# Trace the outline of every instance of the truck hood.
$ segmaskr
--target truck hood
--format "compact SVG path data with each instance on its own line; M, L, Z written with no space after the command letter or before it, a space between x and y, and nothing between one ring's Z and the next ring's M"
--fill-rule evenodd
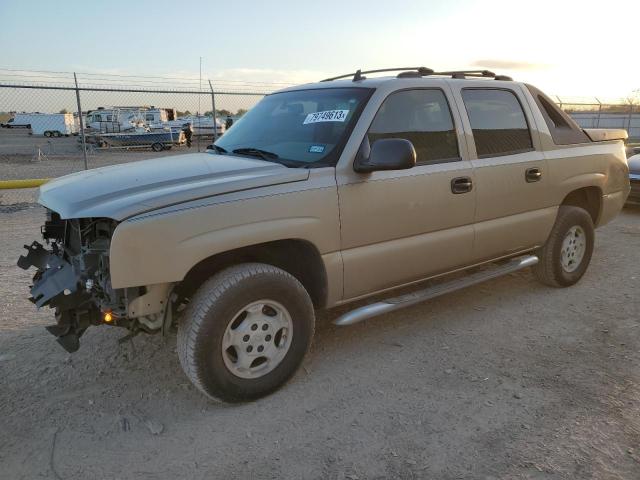
M65 176L44 184L40 189L39 203L56 212L64 219L74 218L103 217L119 221L144 212L197 199L273 185L308 180L309 170L288 168L282 165L261 160L229 155L219 155L211 153L197 153L159 158L94 169Z

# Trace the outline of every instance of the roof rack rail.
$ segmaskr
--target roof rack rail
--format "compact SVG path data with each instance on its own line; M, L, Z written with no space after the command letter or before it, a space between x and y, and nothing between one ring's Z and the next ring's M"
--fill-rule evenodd
M495 78L496 74L491 71L487 70L461 70L457 71L446 71L433 73L436 75L449 76L453 78L478 77Z
M400 67L396 68L390 68L362 71L359 69L355 72L321 80L321 82L325 82L352 77L354 82L355 81L365 80L364 74L375 73L389 72L398 71L415 71L420 73L424 76L425 75L430 75L434 72L432 69L424 67Z
M320 81L327 82L352 77L352 81L356 82L366 79L365 74L400 71L396 78L412 78L435 75L444 76L450 76L455 79L463 79L467 77L488 78L494 78L495 80L512 81L511 77L504 75L497 75L493 72L488 70L470 70L448 71L436 72L428 67L399 67L397 68L391 68L363 71L359 69L355 72L325 79Z

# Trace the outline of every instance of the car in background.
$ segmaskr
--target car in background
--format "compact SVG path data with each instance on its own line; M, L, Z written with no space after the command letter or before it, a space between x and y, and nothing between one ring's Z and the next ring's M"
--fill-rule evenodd
M631 189L630 193L627 199L627 204L640 205L640 153L628 158L629 174Z

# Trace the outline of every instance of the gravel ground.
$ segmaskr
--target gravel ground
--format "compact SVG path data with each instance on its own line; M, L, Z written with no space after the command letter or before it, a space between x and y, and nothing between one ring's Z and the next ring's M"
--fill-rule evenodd
M189 383L178 365L174 337L144 336L119 344L123 331L110 327L93 327L83 336L81 349L71 356L62 350L42 327L53 322L51 311L37 312L26 299L30 275L14 266L23 244L36 239L43 214L42 209L26 204L0 216L0 433L0 477L10 479L148 479L277 478L356 479L382 478L475 479L640 479L640 270L640 210L625 210L614 222L598 231L594 261L582 282L570 289L552 289L537 284L528 270L349 328L336 328L329 321L341 312L319 313L316 341L300 372L287 386L266 399L232 407L206 401Z
M81 149L78 142L78 137L47 138L29 135L27 129L0 129L0 180L26 179L37 178L54 178L84 169L84 161ZM170 155L174 155L202 151L211 143L212 138L200 137L196 136L190 150L185 146L177 147L161 152L154 152L149 149L110 149L98 150L89 154L87 160L89 168L93 168ZM37 158L38 147L44 156Z
M30 136L25 129L0 129L0 181L7 180L54 178L84 170L84 160L81 151L78 147L78 138L73 136L47 139L43 137ZM204 151L206 145L211 144L211 139L195 137L191 150L184 146L161 152L154 152L149 149L114 149L102 150L89 154L87 161L89 168L95 168L148 159ZM37 189L0 189L0 214L22 208L27 204L35 202L37 198ZM45 155L38 160L35 152L39 146Z

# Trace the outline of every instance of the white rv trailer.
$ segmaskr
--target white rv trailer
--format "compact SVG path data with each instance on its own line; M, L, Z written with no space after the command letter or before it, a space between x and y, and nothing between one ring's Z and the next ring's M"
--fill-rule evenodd
M34 135L43 135L47 137L52 137L67 136L77 134L78 130L75 119L73 114L69 113L60 113L56 114L37 114L31 115L30 121L31 131L30 133Z
M85 120L85 128L99 131L103 133L115 133L129 130L144 126L153 125L161 125L175 119L175 110L173 109L137 106L122 106L118 107L99 107L98 109L87 112Z

